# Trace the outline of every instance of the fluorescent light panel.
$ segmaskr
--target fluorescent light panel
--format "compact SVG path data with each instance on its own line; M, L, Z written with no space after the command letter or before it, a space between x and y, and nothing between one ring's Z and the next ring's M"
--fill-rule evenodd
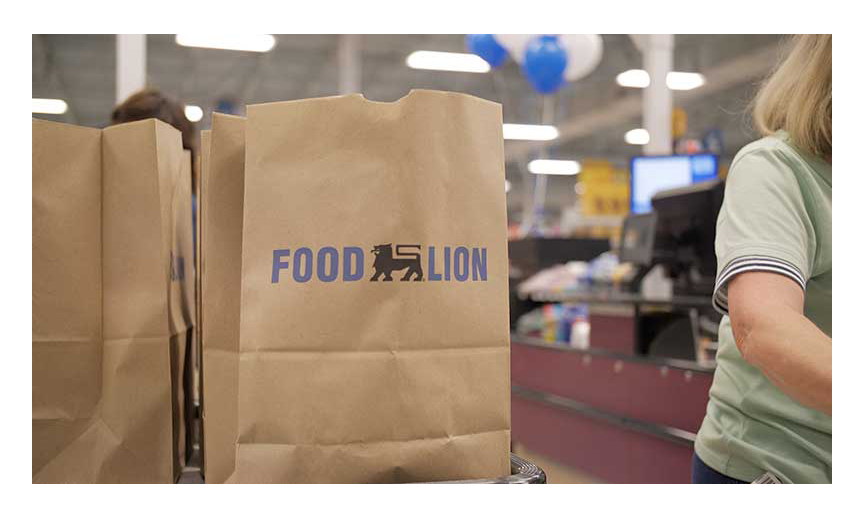
M650 143L650 136L647 130L641 128L637 128L629 131L625 134L625 140L628 144L637 145L644 145Z
M689 90L697 88L705 84L705 79L703 75L698 73L672 71L667 74L666 83L668 88L672 90ZM616 81L620 86L632 88L647 88L650 84L650 76L647 71L640 69L632 69L621 73L616 76Z
M559 137L558 129L555 126L543 125L513 124L505 123L503 126L503 136L505 140L517 140L544 141L553 140Z
M668 72L666 80L667 87L673 90L691 90L699 87L705 84L705 79L703 75L698 73L682 72L673 72Z
M267 34L251 35L247 34L221 35L177 34L175 38L176 43L181 46L227 50L255 52L267 52L273 49L276 43L276 38L272 35Z
M431 51L414 51L406 59L406 63L410 68L419 69L449 71L479 73L485 73L490 71L490 65L476 54Z
M56 99L32 98L31 103L32 113L49 114L64 114L68 109L68 105L64 100Z
M203 117L203 112L202 108L196 105L186 105L184 110L186 118L192 122L196 122L200 121Z
M534 174L559 175L574 175L579 173L581 169L579 162L570 160L560 160L538 159L531 161L528 165L529 171Z
M633 69L620 73L616 77L616 81L621 87L638 88L647 88L650 84L650 76L647 71L639 69Z

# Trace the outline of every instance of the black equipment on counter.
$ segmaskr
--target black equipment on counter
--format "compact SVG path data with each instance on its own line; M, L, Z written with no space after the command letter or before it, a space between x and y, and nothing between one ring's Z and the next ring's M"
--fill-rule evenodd
M652 198L652 212L629 215L623 224L619 252L620 261L632 263L637 269L628 289L634 293L639 293L642 280L654 266L662 265L673 283L674 297L692 297L708 299L711 295L716 274L716 255L714 249L717 217L722 204L725 184L722 180L710 180L682 187L658 192ZM669 307L661 310L659 305L654 311L637 311L637 349L639 354L694 360L698 343L700 314L714 320L720 316L706 308Z
M674 282L673 290L676 295L711 295L716 271L716 256L714 250L717 216L722 205L724 184L723 180L713 180L698 183L685 187L658 192L652 199L653 212L629 215L623 223L619 255L621 262L630 262L637 266L638 271L631 284L631 290L638 292L642 278L656 265L663 265Z
M661 264L665 266L669 274L675 281L674 290L676 294L701 295L710 295L713 290L717 261L714 249L717 217L723 201L725 183L721 179L697 183L686 187L658 192L652 199L653 212L656 214L657 220L654 242L654 264Z

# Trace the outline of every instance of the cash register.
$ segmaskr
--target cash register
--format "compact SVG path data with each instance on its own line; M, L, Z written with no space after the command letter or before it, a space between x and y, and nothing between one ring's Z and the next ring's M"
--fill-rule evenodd
M655 304L642 303L637 318L636 348L639 354L694 360L700 335L711 334L719 317L709 304L717 269L714 248L717 216L723 201L724 182L717 178L716 156L708 155L664 157L636 157L631 164L631 214L624 220L618 252L620 261L631 263L635 268L635 274L629 284L630 292L639 293L643 280L652 269L660 265L672 284L672 295L658 299Z

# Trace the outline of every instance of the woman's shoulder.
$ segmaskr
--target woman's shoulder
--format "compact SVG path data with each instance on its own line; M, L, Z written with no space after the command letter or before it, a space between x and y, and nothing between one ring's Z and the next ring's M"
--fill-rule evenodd
M761 158L770 159L771 157L788 159L789 158L802 159L791 144L788 135L783 131L779 131L773 134L765 136L744 146L735 156L732 163L733 167L746 158Z
M756 168L765 173L769 171L781 174L789 178L794 177L801 179L817 176L828 177L830 182L830 165L819 159L801 152L793 144L787 132L781 130L745 145L735 156L730 167L730 174L737 169L751 169Z

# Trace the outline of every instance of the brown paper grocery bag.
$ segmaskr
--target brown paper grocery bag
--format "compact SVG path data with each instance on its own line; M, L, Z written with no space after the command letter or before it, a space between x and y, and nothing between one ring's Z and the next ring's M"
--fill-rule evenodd
M33 482L172 482L179 475L181 423L180 388L171 383L184 359L184 347L193 322L183 302L186 282L186 229L182 197L183 154L178 131L163 123L151 119L98 130L33 120Z
M198 160L195 161L197 171L194 191L196 198L195 206L196 216L196 238L195 242L196 248L196 264L195 268L196 292L196 357L193 372L193 382L194 388L193 399L198 405L199 412L203 412L203 323L202 280L203 276L202 269L202 252L203 214L202 202L204 186L204 177L207 173L207 167L210 151L210 130L203 130L201 134L201 146L199 150ZM203 476L204 468L203 450L204 434L202 414L198 414L197 443L201 448L201 452L199 456L200 471Z
M413 482L499 477L509 474L510 407L506 232L501 106L468 95L414 90L396 103L376 103L357 95L249 106L247 110L239 351L224 350L225 375L238 363L236 419L229 408L220 422L208 423L209 431L233 435L233 448L221 447L208 458L226 457L224 469L207 481L252 482ZM218 397L208 392L208 413ZM207 381L215 375L205 363Z
M33 173L32 216L32 334L32 482L95 481L99 479L99 467L90 462L91 456L106 461L110 454L108 447L98 447L111 437L99 418L102 389L103 322L102 299L102 247L101 224L102 200L102 131L33 119L32 126L32 169Z
M191 151L183 150L179 169L173 180L172 207L173 233L169 308L171 315L170 321L173 409L173 430L177 451L175 458L175 472L185 467L192 449L193 387L192 371L194 350L195 330L192 324L195 320L195 285L192 194L192 170Z
M241 239L243 210L245 137L245 118L215 113L212 120L212 128L209 138L209 153L205 160L202 203L204 235L202 242L203 271L202 282L202 314L205 325L203 335L203 369L204 462L206 482L224 482L234 470L234 453L237 425L237 392L239 339Z

